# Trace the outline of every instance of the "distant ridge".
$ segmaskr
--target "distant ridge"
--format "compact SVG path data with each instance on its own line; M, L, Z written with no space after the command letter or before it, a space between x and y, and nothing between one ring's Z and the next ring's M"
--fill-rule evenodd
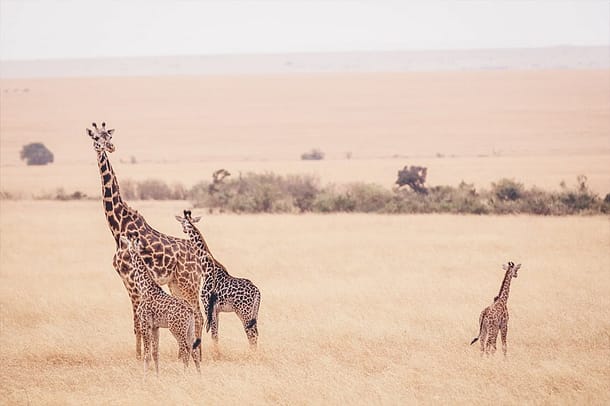
M559 46L558 47L511 49L402 51L325 53L306 53L182 56L48 60L0 61L0 78L69 77L122 76L203 75L217 74L221 75L356 72L394 72L421 71L543 69L599 69L610 68L610 46L577 47L573 46Z

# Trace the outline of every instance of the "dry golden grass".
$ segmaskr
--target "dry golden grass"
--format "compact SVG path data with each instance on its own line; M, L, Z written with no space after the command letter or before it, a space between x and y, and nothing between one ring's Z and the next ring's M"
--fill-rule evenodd
M130 304L122 284L111 265L113 243L98 202L1 202L0 207L0 289L1 311L0 350L0 404L37 404L246 403L317 404L488 403L603 404L610 402L610 297L607 293L610 282L610 231L608 217L519 217L337 215L269 216L205 215L201 227L214 253L235 274L252 279L262 290L259 351L251 356L237 317L223 313L221 320L221 358L212 360L208 335L203 339L204 360L201 377L191 368L183 375L174 340L164 331L161 338L161 377L143 380L141 364L135 361ZM510 259L524 264L510 291L509 357L480 358L478 348L467 345L476 334L479 311L495 296L503 275L500 265ZM183 202L132 202L160 232L182 235L173 215L184 208Z

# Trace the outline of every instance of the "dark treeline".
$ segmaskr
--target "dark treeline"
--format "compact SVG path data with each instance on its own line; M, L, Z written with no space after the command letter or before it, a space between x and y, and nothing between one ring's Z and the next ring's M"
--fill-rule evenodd
M125 182L120 189L125 199L167 199L190 200L197 207L224 212L247 213L288 213L311 212L326 213L339 212L395 213L525 214L546 215L593 214L610 213L610 194L602 198L589 189L584 176L579 176L576 185L571 188L562 183L560 191L547 191L534 187L528 189L515 180L503 179L491 184L489 188L477 190L473 185L463 182L456 186L442 186L424 187L420 184L409 187L401 186L388 189L376 184L365 183L333 184L322 186L316 177L305 175L294 175L282 176L271 173L258 174L252 173L233 177L215 175L211 182L201 182L188 189L179 184L170 185L158 180L136 181Z
M178 183L168 184L162 180L151 179L142 181L126 180L121 183L121 194L127 200L189 200L195 207L207 208L211 211L242 213L299 213L310 212L323 213L346 212L385 213L428 213L561 215L610 213L610 193L603 198L589 189L586 176L578 176L575 186L567 186L562 183L559 191L548 191L536 187L526 188L523 184L511 179L503 179L491 184L489 188L477 189L471 184L463 182L456 186L425 186L425 172L418 167L406 168L399 175L396 186L391 189L368 183L331 184L322 186L316 177L305 175L294 175L282 176L271 173L249 173L232 178L226 170L215 171L211 182L201 181L189 189ZM80 192L68 193L61 189L56 193L35 197L41 199L72 200L97 198ZM10 199L11 195L4 193L1 198ZM423 179L415 176L423 173Z

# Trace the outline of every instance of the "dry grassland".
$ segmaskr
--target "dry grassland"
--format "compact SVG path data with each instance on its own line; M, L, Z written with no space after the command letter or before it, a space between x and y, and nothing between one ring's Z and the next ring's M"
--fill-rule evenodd
M135 361L130 304L123 285L111 266L113 243L98 202L1 202L0 207L0 364L0 404L56 404L229 403L332 404L477 403L608 404L610 400L610 295L609 221L607 217L419 216L348 215L205 216L201 227L214 253L235 274L252 279L262 290L259 351L252 356L247 349L246 338L235 315L221 316L221 357L212 360L209 336L203 338L204 364L199 377L192 366L184 375L177 359L175 341L164 331L161 337L161 377L143 380L141 364ZM500 265L510 259L524 264L512 286L510 298L509 357L480 358L478 348L467 345L476 334L479 311L495 296L503 275ZM185 207L183 202L132 202L158 230L180 236L181 232L173 216Z
M24 197L50 192L59 187L95 195L100 191L91 179L97 171L90 140L83 131L90 122L104 120L117 129L115 140L117 152L111 157L122 179L159 178L168 182L181 182L186 186L209 179L213 170L223 167L233 172L314 173L324 182L367 181L389 186L396 180L396 171L406 165L428 165L429 183L456 185L463 180L484 187L504 176L549 189L557 188L562 179L571 185L579 174L588 175L591 187L603 196L610 191L610 80L607 70L524 71L434 72L339 74L122 78L26 79L0 80L0 185L3 190ZM19 159L19 152L24 143L42 141L55 153L55 164L45 168L28 168ZM300 162L300 154L314 147L322 148L328 159L322 162ZM121 165L120 161L129 162L134 155L139 165ZM352 152L353 160L345 160L346 152ZM446 158L435 159L437 152Z

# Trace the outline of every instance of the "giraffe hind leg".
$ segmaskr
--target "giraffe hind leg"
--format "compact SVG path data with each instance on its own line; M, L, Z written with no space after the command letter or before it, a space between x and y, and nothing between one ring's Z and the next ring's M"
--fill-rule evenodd
M242 324L244 324L244 329L249 342L251 349L255 349L257 345L258 332L257 325L257 320L258 319L254 318Z
M487 338L487 328L486 326L482 326L480 336L479 338L481 355L483 355L484 354L486 350Z
M498 331L498 327L494 326L490 332L489 333L487 343L487 351L491 352L492 356L496 351L496 347Z

